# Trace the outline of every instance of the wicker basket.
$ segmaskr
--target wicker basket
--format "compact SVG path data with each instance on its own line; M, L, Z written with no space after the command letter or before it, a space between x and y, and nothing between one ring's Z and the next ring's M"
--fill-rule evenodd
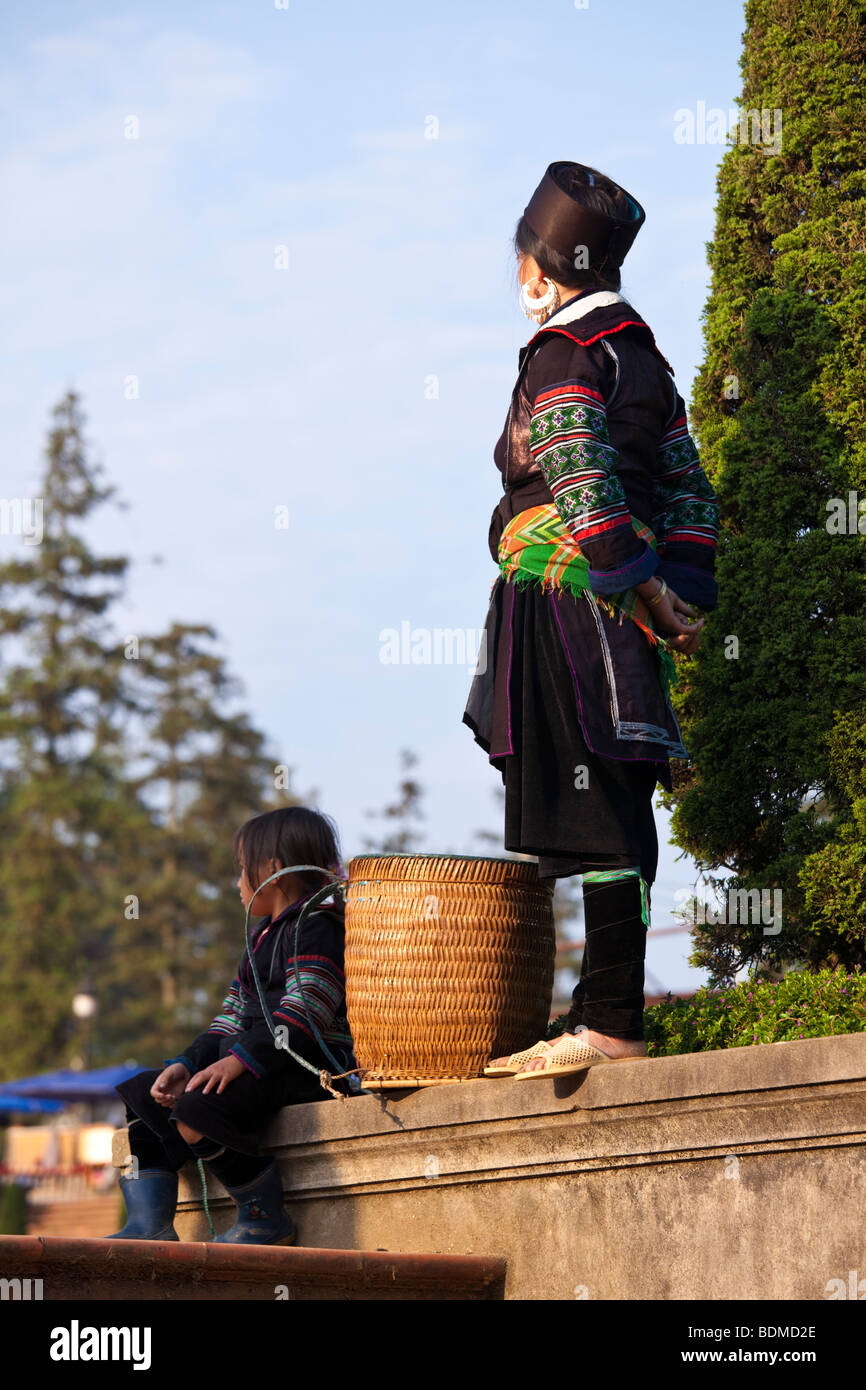
M540 883L535 863L474 857L395 855L357 858L350 862L346 914L347 1013L364 1086L369 1089L433 1084L479 1077L491 1056L509 1054L543 1038L549 1019L554 976L555 938L551 891Z

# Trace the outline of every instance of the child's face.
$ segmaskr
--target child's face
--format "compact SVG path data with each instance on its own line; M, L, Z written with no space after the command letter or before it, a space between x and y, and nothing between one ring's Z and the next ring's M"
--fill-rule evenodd
M288 902L299 896L293 875L285 875L261 889L256 895L252 910L253 916L274 916L281 912ZM256 891L247 875L246 867L242 865L237 885L242 904L247 908ZM272 861L261 876L262 881L277 871L281 866Z
M249 881L245 867L241 867L240 875L237 881L237 885L240 897L245 908L247 908L253 896L255 890ZM256 907L260 906L263 898L267 896L267 889L264 889L256 899Z

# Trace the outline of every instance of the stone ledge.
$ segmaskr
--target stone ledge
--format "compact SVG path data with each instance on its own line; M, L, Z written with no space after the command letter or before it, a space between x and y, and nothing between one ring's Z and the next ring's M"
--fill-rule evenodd
M269 1300L314 1300L469 1300L501 1298L506 1264L502 1260L452 1256L266 1246L227 1246L199 1243L0 1236L0 1278L42 1280L44 1301L143 1300Z
M488 1078L443 1085L288 1108L275 1119L266 1136L268 1148L280 1145L289 1126L292 1142L354 1138L364 1134L391 1133L394 1128L425 1129L431 1125L475 1123L485 1120L556 1113L565 1109L608 1110L621 1106L647 1106L654 1102L767 1091L866 1079L866 1032L653 1059L641 1059L593 1068L576 1075L515 1083L512 1078Z

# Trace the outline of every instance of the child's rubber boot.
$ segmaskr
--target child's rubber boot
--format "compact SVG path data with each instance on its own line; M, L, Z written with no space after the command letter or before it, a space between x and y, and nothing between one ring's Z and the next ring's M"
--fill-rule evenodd
M283 1244L288 1245L296 1243L297 1230L295 1224L283 1209L283 1192L281 1175L275 1159L259 1176L243 1187L225 1188L237 1205L238 1210L236 1222L228 1231L214 1238L215 1243Z
M127 1221L123 1229L105 1238L176 1241L180 1240L173 1225L177 1205L178 1185L178 1172L148 1168L140 1171L137 1177L120 1177L119 1184L126 1205Z

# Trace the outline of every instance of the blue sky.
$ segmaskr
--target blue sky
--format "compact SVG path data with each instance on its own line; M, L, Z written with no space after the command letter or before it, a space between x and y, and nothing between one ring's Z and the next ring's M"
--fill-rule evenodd
M605 170L640 199L648 218L624 268L623 291L650 323L687 400L699 361L719 145L676 143L674 112L703 103L728 110L738 93L742 3L730 0L697 9L679 0L506 3L268 3L47 4L5 7L1 91L6 208L0 233L7 346L0 375L7 496L32 495L51 407L70 385L82 393L91 443L130 509L105 511L93 527L94 543L135 560L118 626L126 633L162 630L171 620L212 622L246 691L244 703L295 774L295 786L337 817L350 855L371 829L363 813L392 796L400 747L414 748L427 794L426 849L482 852L475 831L500 828L494 773L460 721L472 672L464 665L388 665L381 660L381 632L391 628L478 630L495 572L485 544L490 513L500 493L491 453L504 421L520 348L532 331L517 304L511 239L517 218L549 162L572 158ZM698 983L683 936L650 943L648 968L668 988ZM662 926L694 871L665 847L654 896L654 923ZM22 542L0 536L3 555Z

